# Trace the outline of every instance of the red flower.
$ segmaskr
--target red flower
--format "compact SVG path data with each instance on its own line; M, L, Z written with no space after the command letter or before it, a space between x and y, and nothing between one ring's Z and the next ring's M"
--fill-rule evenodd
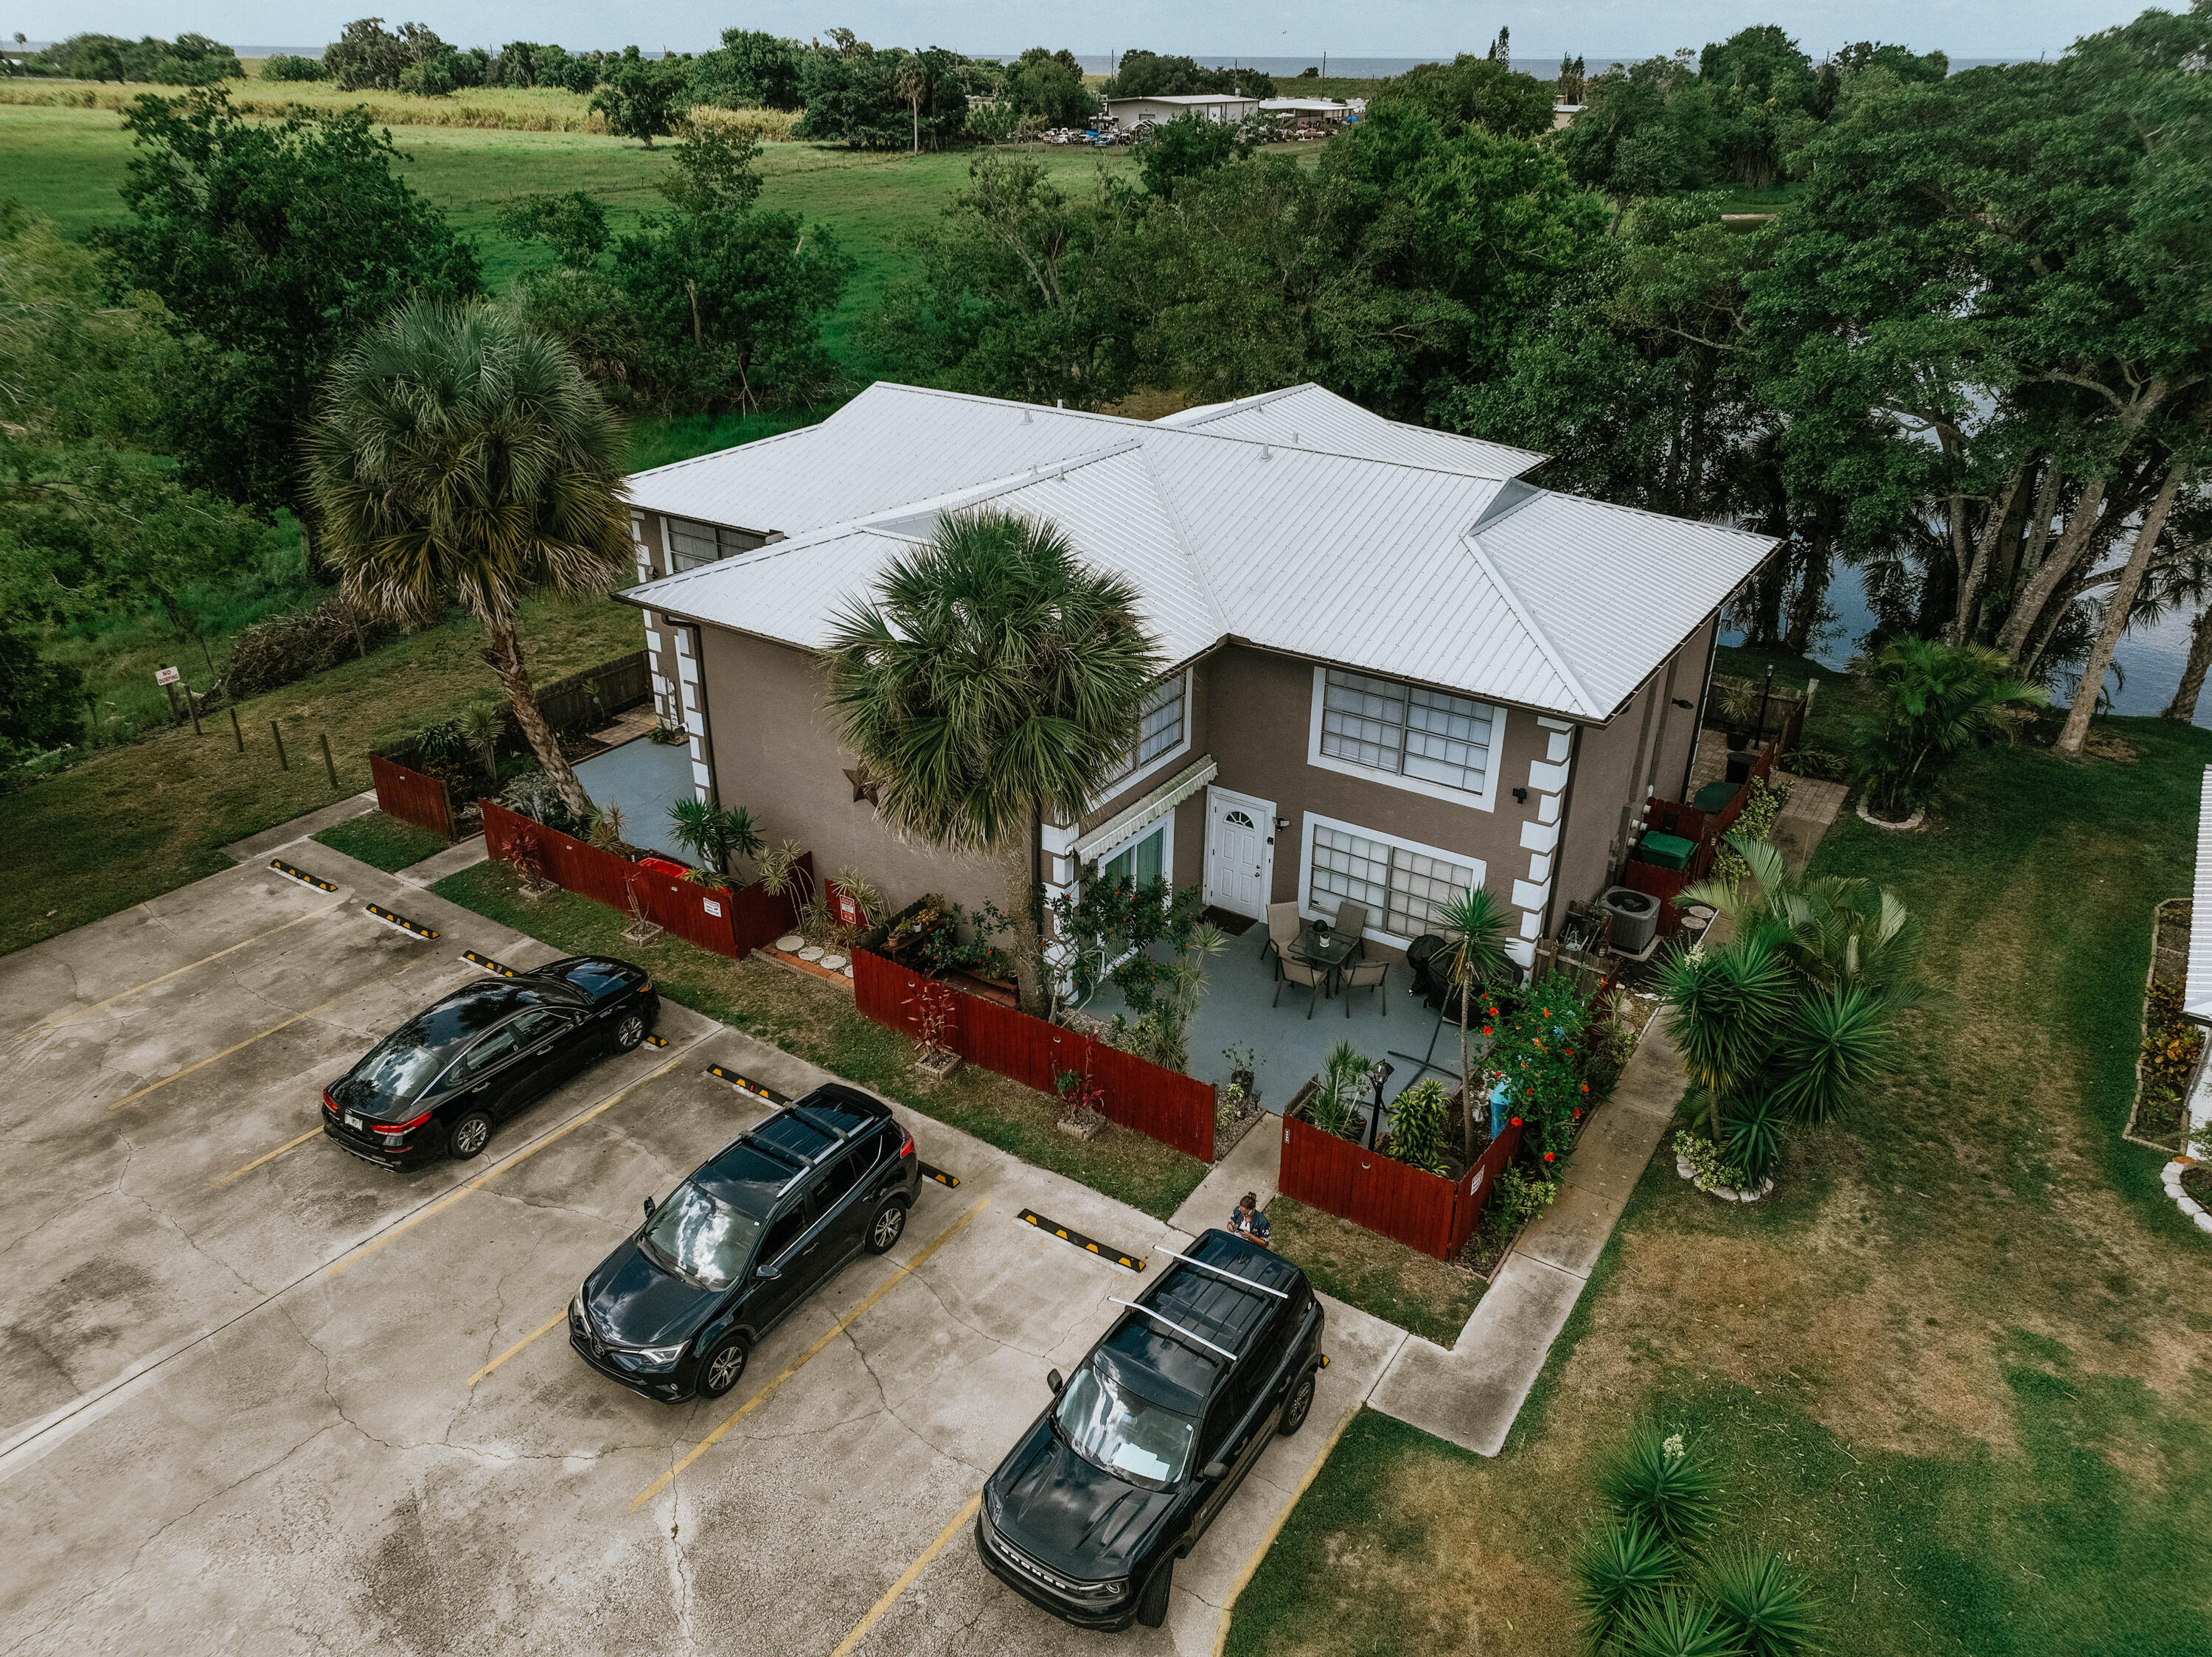
M1578 1107L1573 1112L1573 1118L1578 1120L1581 1112Z
M1492 1033L1492 1028L1489 1026L1484 1026L1480 1033L1486 1037L1490 1037Z
M1543 1160L1547 1163L1554 1161L1555 1152L1547 1150L1543 1154Z
M1518 1117L1514 1117L1510 1119L1511 1125L1518 1126L1522 1125L1522 1119Z
M1589 1091L1588 1083L1584 1083L1581 1085L1581 1092L1586 1094Z

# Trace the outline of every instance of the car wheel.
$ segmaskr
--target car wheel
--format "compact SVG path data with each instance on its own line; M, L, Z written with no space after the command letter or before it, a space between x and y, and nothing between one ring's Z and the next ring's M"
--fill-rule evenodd
M1315 1398L1316 1378L1316 1372L1309 1369L1296 1386L1285 1407L1278 1429L1279 1434L1286 1437L1296 1434L1304 1423Z
M472 1159L483 1150L491 1135L494 1124L489 1116L483 1111L471 1111L459 1119L449 1132L447 1150L453 1158L464 1161Z
M647 1033L645 1020L641 1014L634 1011L624 1014L617 1027L615 1045L618 1051L628 1052L640 1045Z
M731 1334L715 1344L702 1361L699 1374L699 1390L705 1398L719 1398L728 1392L743 1377L749 1358L749 1345L742 1335Z
M885 1201L871 1222L867 1236L866 1247L870 1253L878 1255L885 1253L895 1246L902 1234L907 1215L907 1205L895 1199Z
M1146 1584L1138 1603L1135 1617L1139 1623L1148 1628L1158 1628L1164 1624L1168 1612L1171 1586L1173 1562L1170 1560L1163 1563Z

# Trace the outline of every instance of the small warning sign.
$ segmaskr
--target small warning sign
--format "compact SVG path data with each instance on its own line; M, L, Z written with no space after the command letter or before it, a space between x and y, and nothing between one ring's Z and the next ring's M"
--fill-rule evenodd
M177 667L161 667L155 674L157 684L165 686L175 685L179 682L181 676L180 671Z

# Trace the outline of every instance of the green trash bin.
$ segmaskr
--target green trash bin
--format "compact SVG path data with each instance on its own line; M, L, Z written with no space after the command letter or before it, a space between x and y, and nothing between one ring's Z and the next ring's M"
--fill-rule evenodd
M1656 867L1674 870L1686 870L1696 850L1696 843L1684 838L1662 832L1652 832L1645 833L1634 853L1635 859Z
M1705 784L1698 790L1691 803L1699 812L1709 815L1717 813L1727 806L1739 790L1740 784L1720 780Z

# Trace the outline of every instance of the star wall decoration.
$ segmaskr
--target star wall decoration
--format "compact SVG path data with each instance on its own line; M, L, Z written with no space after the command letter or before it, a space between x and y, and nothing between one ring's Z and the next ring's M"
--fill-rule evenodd
M863 761L857 767L845 770L842 774L853 787L853 802L857 803L865 801L880 811L880 780L871 777L866 764Z

